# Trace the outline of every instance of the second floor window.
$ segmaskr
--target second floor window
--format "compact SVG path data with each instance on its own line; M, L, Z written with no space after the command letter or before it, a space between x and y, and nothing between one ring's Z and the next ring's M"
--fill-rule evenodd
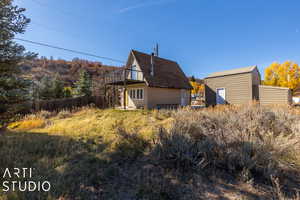
M136 65L132 65L131 70L131 79L133 80L137 80L138 78L137 68Z

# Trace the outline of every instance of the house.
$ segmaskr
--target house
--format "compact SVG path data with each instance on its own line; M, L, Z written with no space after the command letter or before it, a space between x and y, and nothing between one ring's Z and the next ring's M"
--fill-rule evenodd
M190 105L191 93L192 86L190 84L188 79L178 64L174 61L158 57L158 54L147 54L133 50L132 50L129 55L126 66L123 68L110 74L107 79L106 83L110 85L117 85L122 87L121 94L121 106L126 109L130 109L143 108L147 109L164 108L176 108L180 106L185 106Z
M256 66L252 66L248 67L242 68L213 73L205 78L205 101L207 106L211 105L224 104L246 104L252 102L253 100L258 101L261 105L280 104L291 104L292 100L291 91L289 88L260 85L261 81L261 77L259 72Z
M204 79L205 87L205 102L207 106L219 104L243 104L251 102L253 100L258 100L259 93L258 88L261 81L260 74L256 66L247 67L230 70L225 71L221 72L216 72L211 74Z

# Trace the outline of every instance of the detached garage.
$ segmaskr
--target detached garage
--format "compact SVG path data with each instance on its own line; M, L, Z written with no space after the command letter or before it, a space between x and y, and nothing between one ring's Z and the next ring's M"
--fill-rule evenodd
M213 73L204 79L205 87L205 100L207 106L221 104L242 104L249 103L253 100L258 100L258 87L260 83L260 75L258 70L256 66L252 66L248 67L242 68Z
M288 88L268 86L260 85L261 81L260 74L256 66L252 66L248 67L242 68L213 73L208 76L204 79L205 87L205 101L207 106L222 104L248 104L255 100L259 101L261 105L274 104L292 104L292 99L291 90Z
M260 85L259 88L259 97L260 103L261 105L276 104L291 104L292 102L292 96L291 91L289 88L281 87L268 86L264 85Z

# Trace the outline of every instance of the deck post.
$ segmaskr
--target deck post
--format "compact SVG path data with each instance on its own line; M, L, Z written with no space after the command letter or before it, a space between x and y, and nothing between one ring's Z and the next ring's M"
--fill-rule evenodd
M115 85L113 84L112 90L113 88L112 97L112 102L113 106L112 104L113 108L115 108ZM113 73L113 83L115 80L115 73Z
M124 86L124 90L123 93L124 91L123 96L123 102L124 110L126 110L126 69L124 69L124 84L123 82Z
M106 82L104 85L104 100L105 102L103 103L107 104L106 90ZM105 106L106 108L106 105Z

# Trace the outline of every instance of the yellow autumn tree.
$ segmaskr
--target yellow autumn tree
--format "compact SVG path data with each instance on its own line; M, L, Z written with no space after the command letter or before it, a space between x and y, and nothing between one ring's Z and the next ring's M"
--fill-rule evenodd
M200 94L204 92L204 85L199 83L195 81L190 81L190 85L191 84L193 88L191 92L192 92L193 95L198 94Z
M264 84L267 85L285 87L292 89L296 88L300 83L300 69L299 65L295 63L290 61L287 61L281 64L277 62L272 63L270 66L265 69L265 77Z

